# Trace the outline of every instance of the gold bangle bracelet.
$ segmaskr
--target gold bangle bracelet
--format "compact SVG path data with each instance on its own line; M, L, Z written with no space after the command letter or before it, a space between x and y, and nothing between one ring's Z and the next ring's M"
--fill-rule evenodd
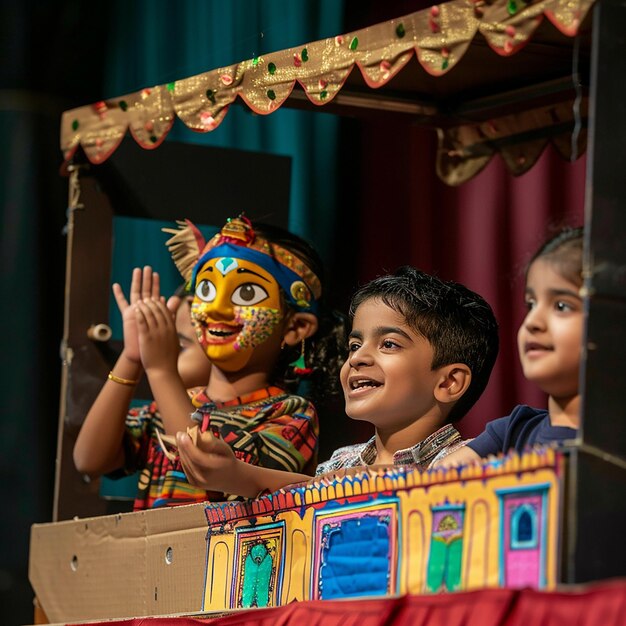
M108 379L119 384L129 386L134 386L138 384L139 380L132 380L119 377L113 374L112 370L108 375Z

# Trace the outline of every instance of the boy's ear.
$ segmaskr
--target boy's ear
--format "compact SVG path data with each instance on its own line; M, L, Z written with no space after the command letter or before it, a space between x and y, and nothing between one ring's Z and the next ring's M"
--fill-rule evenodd
M295 312L288 318L284 331L283 340L284 344L291 346L298 345L302 340L311 336L317 332L318 326L318 320L317 316L311 313L301 312Z
M457 402L467 390L471 382L472 375L469 367L462 363L454 363L441 368L441 376L438 381L434 391L434 395L438 402L445 403Z

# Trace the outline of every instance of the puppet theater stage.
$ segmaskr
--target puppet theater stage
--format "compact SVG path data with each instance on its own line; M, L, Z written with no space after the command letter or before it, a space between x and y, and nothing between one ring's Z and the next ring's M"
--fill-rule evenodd
M520 2L499 0L489 3L454 0L356 32L250 59L241 63L65 112L62 120L61 145L70 181L70 224L67 316L72 312L72 292L78 272L72 252L83 234L111 219L81 211L93 195L84 165L98 168L110 158L128 132L143 149L159 148L176 118L200 133L216 130L237 96L257 114L268 115L283 105L359 109L413 117L438 129L437 173L454 186L476 175L497 152L515 176L531 167L549 140L568 158L586 146L581 127L589 126L586 282L588 310L583 427L580 439L564 450L540 449L471 467L445 471L393 470L363 473L271 495L246 503L223 503L89 517L32 526L29 575L37 600L36 623L178 624L351 623L376 624L422 624L621 623L626 606L625 549L618 535L626 519L626 508L615 494L624 493L626 462L626 426L606 423L610 415L620 415L620 390L603 387L599 364L617 363L626 335L618 331L626 291L616 269L624 267L624 251L611 244L626 227L616 208L626 198L623 182L609 175L611 162L623 162L623 145L594 151L594 141L608 136L619 109L618 85L605 70L609 63L626 70L619 34L626 23L623 6L606 0ZM510 69L523 77L524 90L487 101L457 102L452 116L444 103L469 90L462 80L486 84ZM571 46L588 55L592 86L584 92L554 76L571 73ZM80 394L73 371L90 359L65 360L62 415L83 409L67 401ZM67 324L66 348L84 356L98 353L85 329ZM56 506L63 506L64 464L70 453L61 422ZM464 61L482 67L460 79L448 79L450 70ZM438 98L426 102L423 93L436 93Z

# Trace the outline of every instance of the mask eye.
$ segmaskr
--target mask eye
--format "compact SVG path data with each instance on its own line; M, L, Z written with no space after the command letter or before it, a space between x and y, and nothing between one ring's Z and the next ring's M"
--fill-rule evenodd
M249 306L257 304L266 299L269 295L265 289L259 285L252 283L246 283L239 286L233 293L231 299L233 304L241 306Z
M196 297L205 302L211 302L215 299L216 295L216 289L212 282L206 279L204 279L197 285L195 293Z

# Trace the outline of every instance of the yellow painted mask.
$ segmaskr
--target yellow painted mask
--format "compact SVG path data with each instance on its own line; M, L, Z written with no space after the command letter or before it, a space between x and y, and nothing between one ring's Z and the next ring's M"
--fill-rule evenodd
M248 362L254 350L272 336L283 318L283 307L280 288L275 278L269 272L253 262L232 257L211 258L198 269L195 282L195 292L191 310L192 319L200 344L211 361L225 371L235 372L241 370Z

